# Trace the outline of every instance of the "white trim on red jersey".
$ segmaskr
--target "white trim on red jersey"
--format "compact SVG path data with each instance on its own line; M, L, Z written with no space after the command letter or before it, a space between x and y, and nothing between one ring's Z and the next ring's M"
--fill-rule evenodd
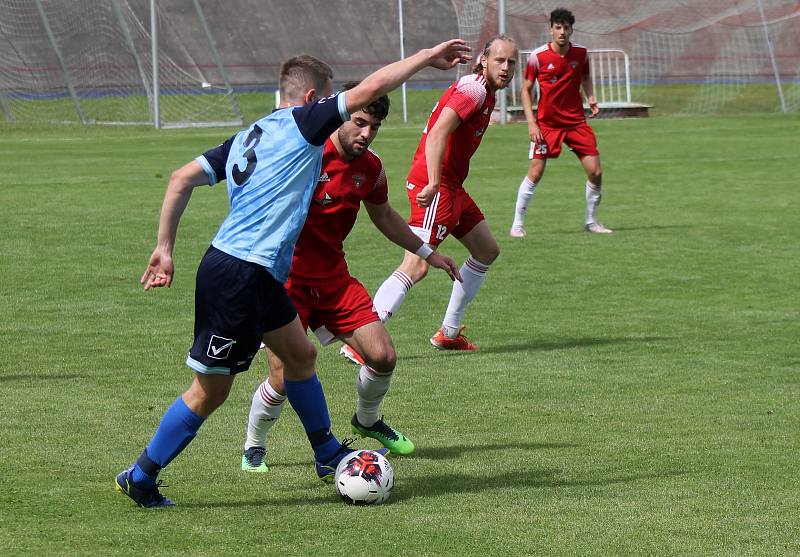
M456 84L456 89L460 92L466 95L475 102L478 107L484 103L487 95L486 82L482 74L470 74L461 77Z
M385 185L388 189L388 181L386 176L385 169L381 158L371 147L367 147L367 151L375 157L380 166L380 169L378 175L373 183L373 190L376 190L380 188L381 184Z

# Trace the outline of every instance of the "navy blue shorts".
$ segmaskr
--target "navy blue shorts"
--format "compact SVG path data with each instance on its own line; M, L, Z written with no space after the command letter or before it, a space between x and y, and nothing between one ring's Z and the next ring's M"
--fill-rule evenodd
M212 246L207 251L199 265L196 278L194 343L185 363L197 372L208 374L235 374L247 370L258 350L264 333L277 329L291 322L298 315L284 288L263 266L237 258L223 252Z

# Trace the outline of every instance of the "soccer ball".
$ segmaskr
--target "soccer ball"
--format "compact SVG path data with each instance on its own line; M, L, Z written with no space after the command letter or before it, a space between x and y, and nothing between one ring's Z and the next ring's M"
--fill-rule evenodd
M358 450L347 455L340 462L335 472L335 485L336 491L346 503L358 505L379 504L385 502L389 497L394 484L394 476L393 469L389 461L378 452L370 450Z

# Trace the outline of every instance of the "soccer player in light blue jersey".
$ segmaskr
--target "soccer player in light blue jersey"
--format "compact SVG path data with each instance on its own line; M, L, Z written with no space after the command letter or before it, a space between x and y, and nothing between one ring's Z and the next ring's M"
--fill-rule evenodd
M379 69L351 90L332 95L332 73L328 65L310 56L299 56L284 63L279 81L282 99L302 99L302 104L275 111L172 173L161 209L157 243L141 281L145 290L171 285L174 272L172 253L180 218L189 201L193 188L227 179L230 210L197 269L194 342L185 363L196 372L190 386L167 410L152 438L134 464L116 476L115 486L140 506L150 508L174 505L159 492L158 474L192 441L203 422L226 400L236 374L247 370L262 341L284 362L284 384L288 400L300 418L314 451L317 474L325 481L332 479L333 470L349 449L333 436L324 392L315 371L316 349L308 338L283 285L320 171L325 139L354 113L396 87L426 66L446 70L471 58L465 42L456 38Z

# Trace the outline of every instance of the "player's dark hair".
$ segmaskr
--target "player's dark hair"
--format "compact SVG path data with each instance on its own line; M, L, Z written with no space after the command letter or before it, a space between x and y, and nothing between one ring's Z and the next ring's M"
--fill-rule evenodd
M504 34L498 34L490 39L486 42L482 52L478 57L478 61L473 68L473 73L476 74L483 72L484 68L480 60L480 56L483 56L487 56L488 58L492 45L497 41L504 41L512 43L516 45L516 41L512 38Z
M558 8L551 11L550 16L549 23L551 27L556 23L565 24L569 24L569 26L573 26L575 22L575 18L571 11L564 8Z
M384 120L388 115L390 107L390 101L388 95L383 95L372 102L360 110L375 117L379 120ZM342 86L342 90L347 91L359 85L360 81L348 81Z
M333 77L333 72L328 64L310 55L299 55L284 62L281 68L279 80L279 86L281 98L291 102L300 101L308 90L313 88L320 92Z

